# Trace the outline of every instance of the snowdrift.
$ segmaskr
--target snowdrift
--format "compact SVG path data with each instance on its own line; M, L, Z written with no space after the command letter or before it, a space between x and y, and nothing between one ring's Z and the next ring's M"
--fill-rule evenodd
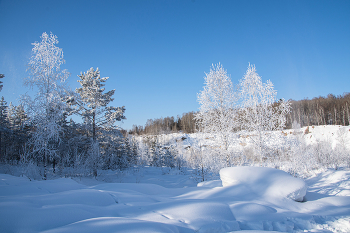
M303 180L293 177L287 173L283 171L271 168L263 167L229 167L220 170L220 178L222 182L223 187L229 186L242 185L248 186L249 189L256 193L261 195L283 197L289 198L296 201L303 201L306 194L307 186Z

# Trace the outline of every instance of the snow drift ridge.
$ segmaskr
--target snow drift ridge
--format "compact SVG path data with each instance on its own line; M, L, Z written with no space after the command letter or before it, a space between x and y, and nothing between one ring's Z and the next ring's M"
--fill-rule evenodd
M223 187L236 185L243 184L248 186L254 192L261 195L275 196L289 198L296 201L303 201L304 197L306 194L307 186L303 180L293 177L287 173L283 171L271 168L263 167L228 167L220 170L220 178L222 182Z

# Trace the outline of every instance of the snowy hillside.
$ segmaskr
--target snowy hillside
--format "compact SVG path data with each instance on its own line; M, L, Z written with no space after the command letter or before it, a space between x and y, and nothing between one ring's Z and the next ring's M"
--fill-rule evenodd
M321 126L313 126L305 127L297 129L290 129L281 131L265 132L264 134L268 140L270 136L274 136L277 140L270 143L279 144L283 143L285 138L292 140L300 139L304 140L308 144L314 144L318 142L323 142L331 144L333 149L337 146L344 146L348 149L350 149L350 126L328 125L323 125ZM162 144L169 144L177 142L177 143L182 142L184 148L188 148L190 146L201 146L212 145L215 143L213 135L209 134L187 134L176 133L172 134L166 134L160 135L160 140ZM231 135L231 140L236 141L233 144L232 148L249 146L250 141L249 138L255 134L243 131L239 132ZM180 140L182 138L185 140Z
M141 147L143 142L145 147L150 147L149 141L153 140L153 143L162 148L170 148L175 151L176 158L185 162L186 166L199 170L203 168L207 174L218 174L220 169L227 166L243 166L241 165L272 167L282 170L299 177L308 177L320 169L329 168L349 167L350 163L349 157L350 153L350 126L343 126L328 125L326 126L314 126L278 131L273 131L263 132L260 139L257 132L240 131L229 135L230 146L227 151L223 150L221 141L218 135L197 133L191 134L184 134L178 133L153 136L142 136L138 137ZM160 154L158 153L146 151L141 149L139 154L142 154L144 159Z

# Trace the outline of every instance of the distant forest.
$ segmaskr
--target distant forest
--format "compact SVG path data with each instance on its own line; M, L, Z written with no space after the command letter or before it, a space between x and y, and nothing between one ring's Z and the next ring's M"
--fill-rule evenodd
M295 122L301 126L299 127L315 125L341 125L345 126L350 125L350 93L345 93L342 95L336 96L332 94L327 95L327 97L317 97L310 100L308 99L298 100L300 101L290 100L291 106L291 110L287 117L286 128L290 129ZM141 126L133 125L132 129L127 133L137 135L147 134L152 135L180 132L187 133L192 133L196 132L196 126L194 118L196 112L189 112L176 117L168 117L156 119L148 119L145 126Z
M141 126L133 125L132 129L130 131L129 129L129 134L137 135L141 135L145 134L154 135L166 133L173 133L181 131L185 133L193 133L197 130L196 129L194 118L195 112L187 112L189 113L185 113L181 116L173 117L168 117L156 119L148 119L145 125L146 126Z
M349 125L350 121L350 113L349 109L350 101L350 93L345 93L342 95L336 96L332 94L327 95L327 97L318 97L311 100L306 99L297 101L291 100L291 112L287 116L287 127L291 128L294 121L300 124L301 127L305 126L318 125L341 125L345 126Z

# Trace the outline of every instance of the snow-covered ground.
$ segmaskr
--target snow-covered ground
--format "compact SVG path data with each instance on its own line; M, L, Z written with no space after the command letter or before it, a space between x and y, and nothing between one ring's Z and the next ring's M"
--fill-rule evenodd
M189 173L183 173L176 170L166 170L162 168L147 167L136 170L131 170L122 175L110 171L100 175L98 180L89 178L64 178L42 181L30 180L25 177L17 177L0 173L0 232L144 232L230 232L234 231L261 232L271 231L288 232L350 232L350 170L327 170L304 181L308 187L304 202L296 202L287 195L292 190L303 189L303 181L267 168L242 167L237 170L224 169L222 173L229 184L222 186L221 180L207 181L197 185Z
M9 173L17 175L0 174L0 232L176 232L291 232L350 232L350 170L346 165L337 169L327 169L323 167L305 166L312 163L316 165L314 158L333 160L332 156L343 156L338 164L349 164L350 134L350 127L332 126L308 127L280 132L271 132L266 135L270 142L280 148L287 146L291 148L292 156L283 158L280 164L269 166L281 168L286 171L291 171L290 167L297 165L296 170L305 167L304 180L293 177L282 171L267 167L263 168L253 162L248 166L222 169L220 174L206 175L207 181L199 183L198 175L189 168L176 169L140 166L121 171L99 171L97 178L76 177L72 178L59 178L40 181L26 178L19 167L0 166L0 173ZM185 156L192 156L195 150L212 149L218 147L212 135L190 134L171 134L159 136L158 140L161 145L175 147ZM232 135L231 150L242 151L248 155L247 150L253 143L249 140L253 133L241 132ZM293 150L293 140L298 143ZM316 157L325 153L328 157ZM289 168L285 166L289 161Z

